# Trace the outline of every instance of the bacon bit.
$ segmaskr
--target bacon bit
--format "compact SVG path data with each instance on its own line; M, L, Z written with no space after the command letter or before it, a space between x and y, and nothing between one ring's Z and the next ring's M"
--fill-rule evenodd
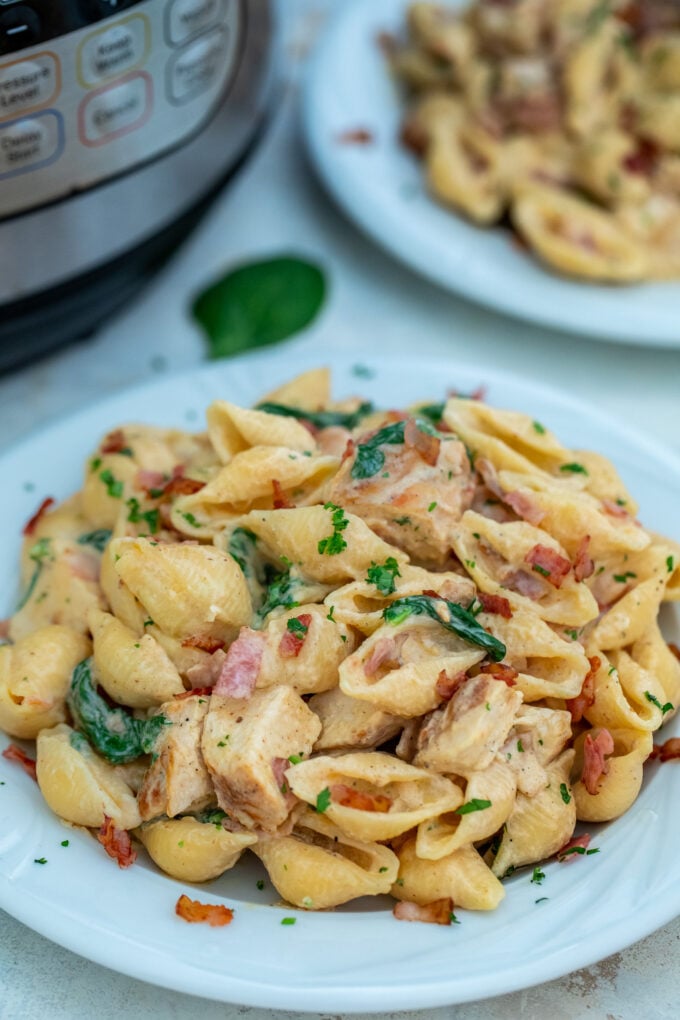
M224 642L218 638L207 635L192 635L182 640L181 647L188 647L197 648L211 654L220 649L224 649Z
M594 571L594 563L588 554L588 551L591 539L591 535L585 535L580 541L573 564L574 575L577 582L580 582L592 575Z
M535 526L540 525L545 516L545 511L540 508L527 494L517 491L513 491L505 494L501 497L506 504L522 519Z
M676 644L672 642L668 642L668 647L671 652L675 657L676 659L680 660L680 647Z
M0 639L8 639L10 632L11 618L8 618L0 620Z
M344 452L342 456L341 463L343 463L347 460L354 456L356 445L353 439L350 438L347 442Z
M622 506L611 500L606 499L602 501L602 506L606 514L614 517L624 519L631 517L630 513Z
M581 848L585 851L589 846L591 839L590 834L584 834L580 836L574 837L570 840L556 853L556 857L559 862L568 862L581 854L569 852L577 848Z
M640 139L636 150L621 161L624 169L633 174L651 177L656 169L660 155L660 148L653 142L646 139Z
M511 687L516 685L516 679L519 675L517 670L505 663L489 663L481 667L480 672L490 676L491 678L505 683Z
M353 144L364 145L371 144L376 140L373 132L365 128L357 128L355 129L349 129L336 136L337 143L346 144Z
M213 692L212 687L205 687L201 688L194 688L174 695L173 700L183 700L193 696L210 697Z
M305 630L302 634L286 629L281 638L278 649L279 655L284 658L296 658L300 653L307 637L307 632L312 622L312 618L311 614L302 614L295 618Z
M451 925L452 921L453 905L451 898L444 898L422 905L407 901L399 901L393 908L393 915L396 919L404 921L415 921L445 925Z
M525 561L534 568L538 568L538 572L555 588L560 588L565 578L571 570L571 563L553 549L537 543L526 555Z
M488 388L486 384L481 384L469 393L464 393L454 388L450 388L448 391L448 396L452 398L458 398L474 400L483 402L486 398L487 390Z
M2 755L6 760L13 762L21 766L28 775L35 781L37 781L36 764L35 760L29 757L18 745L11 743L7 748L3 750Z
M22 532L24 536L29 536L34 533L38 524L44 515L56 501L53 497L47 497L40 505L38 509L25 525Z
M166 500L173 496L192 495L204 488L206 483L197 479L189 478L184 476L185 467L182 463L174 467L170 478L160 472L143 469L139 470L135 477L135 487L144 490L149 497L153 493L152 498Z
M596 795L599 791L600 778L607 773L609 766L604 755L611 755L614 750L614 741L608 729L601 729L594 740L590 733L586 734L584 745L584 764L581 779L589 794Z
M593 656L588 659L590 668L583 682L581 692L575 698L566 700L565 704L566 708L571 714L572 722L580 722L583 718L584 712L594 704L595 698L594 682L595 676L602 666L601 659L597 656Z
M190 899L186 894L182 894L176 904L175 913L189 923L207 923L213 927L225 926L231 923L234 913L232 909L220 904L204 904L199 901Z
M680 738L676 737L668 738L662 745L654 745L653 749L648 760L658 760L663 763L667 761L680 759Z
M119 453L128 446L123 429L117 429L106 435L99 450L103 454L112 454Z
M341 806L364 811L378 813L388 813L393 803L392 798L382 794L372 794L357 790L345 784L332 784L330 788L331 800Z
M435 689L437 694L442 701L449 701L460 687L468 678L464 670L451 677L447 675L446 670L442 669L437 678Z
M436 465L439 455L441 442L437 437L422 431L418 426L414 419L409 419L406 424L404 431L404 442L405 446L414 449L427 464L431 466Z
M274 509L289 509L294 507L294 504L286 497L283 489L280 483L277 479L272 479L273 497L273 503Z
M238 637L229 648L213 691L216 694L236 698L249 698L254 691L261 664L265 642L264 635L247 627L242 627Z
M429 142L429 136L423 125L414 118L407 118L403 123L400 130L399 139L401 143L405 148L414 153L417 157L422 158L426 154Z
M497 595L479 592L476 597L481 604L483 611L490 614L500 615L503 619L511 619L513 615L512 609L509 601L505 597Z
M377 675L379 669L383 666L390 668L395 668L400 665L399 654L399 647L395 638L387 637L377 642L370 655L363 665L364 674L368 677L373 677Z
M193 495L205 487L206 483L197 479L182 476L178 476L172 478L164 488L162 498L166 499L172 496Z
M110 817L104 814L104 820L97 834L97 838L104 848L107 854L118 863L119 867L123 869L132 865L135 861L137 856L136 852L132 847L129 834L126 830L118 829Z

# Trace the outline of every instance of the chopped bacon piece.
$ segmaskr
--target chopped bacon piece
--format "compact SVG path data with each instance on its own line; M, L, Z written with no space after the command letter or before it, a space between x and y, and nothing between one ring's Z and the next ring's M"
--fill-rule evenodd
M110 454L119 453L124 450L127 446L125 435L122 429L116 429L108 434L104 439L100 448L101 453L106 454Z
M404 442L405 446L415 449L423 460L430 466L436 465L439 456L441 441L435 436L421 430L414 419L409 419L406 424L404 431Z
M344 452L342 456L341 463L343 463L347 460L351 458L354 454L356 447L354 440L350 438L347 442Z
M123 869L132 865L135 861L137 856L136 852L132 847L129 834L126 830L118 829L110 817L104 814L104 820L97 834L97 838L104 848L107 854L118 863L119 867Z
M630 518L631 515L625 507L611 500L606 499L602 501L602 507L607 514L614 517L623 519Z
M583 682L581 692L576 697L565 702L566 709L571 713L572 722L578 722L582 720L585 711L593 705L595 700L594 679L602 664L599 656L593 656L588 659L590 668Z
M10 618L0 619L0 639L8 639L9 637L11 620Z
M38 524L44 515L56 501L51 497L47 497L42 502L37 510L24 526L22 534L28 536L32 535L35 531Z
M303 633L300 633L296 630L286 629L281 638L278 649L279 655L284 658L295 658L300 654L306 638L308 630L312 622L312 618L311 614L302 614L295 618L298 622Z
M182 700L194 696L209 697L213 692L212 687L204 687L202 688L194 688L174 695L174 700Z
M545 511L540 508L527 494L517 491L506 493L500 498L522 519L535 526L540 525L545 516Z
M483 611L490 614L500 615L503 619L511 619L513 614L510 603L505 597L497 595L479 592L477 597L482 606Z
M349 129L341 133L337 137L337 141L342 144L352 144L365 145L373 143L375 139L374 133L365 128L357 128L353 129Z
M588 552L591 538L590 535L585 535L580 542L576 554L573 565L574 574L576 581L580 582L592 575L594 570L594 563Z
M173 469L171 477L156 471L140 469L135 476L135 486L143 490L152 498L168 500L171 496L192 495L204 488L206 483L197 479L184 477L184 464L178 464Z
M580 836L574 837L565 844L556 854L557 860L561 862L567 862L578 856L582 855L581 851L585 851L589 846L591 839L590 834L584 834Z
M614 750L614 742L610 732L606 729L601 729L594 739L590 733L586 734L584 745L584 764L581 778L589 794L596 795L599 791L600 778L607 773L609 767L604 755L611 755Z
M181 640L182 647L190 647L197 648L212 654L218 650L224 648L224 643L221 639L206 635L193 635Z
M480 672L489 675L494 679L505 683L511 687L516 685L516 680L519 675L517 670L505 663L489 663L481 667Z
M2 755L6 760L14 762L22 767L27 774L34 780L37 781L36 768L36 764L35 760L29 757L20 747L12 742L7 748L3 750Z
M453 902L450 898L444 898L422 905L407 901L399 901L393 908L393 915L396 919L406 921L416 921L446 925L452 924Z
M213 691L214 694L237 698L249 698L254 690L264 650L265 635L242 626L238 637L231 645L228 650Z
M461 671L453 676L448 676L446 670L442 669L438 675L435 688L437 695L444 701L449 701L467 678L465 671Z
M560 588L565 578L571 570L571 563L553 549L537 543L526 555L525 561L551 584L556 588Z
M672 642L668 642L668 647L671 652L675 657L676 659L680 660L680 647L676 644Z
M653 749L648 760L658 760L661 762L680 759L680 738L676 737L668 738L662 745L654 745Z
M206 483L197 479L182 476L178 476L172 478L163 489L163 498L167 498L174 495L178 496L194 494L204 488Z
M363 664L364 674L368 677L375 677L381 667L395 668L400 665L399 654L399 646L396 639L390 637L386 637L377 642L370 655Z
M330 785L331 800L338 805L368 812L383 813L389 812L393 802L391 798L382 794L371 794L364 791L360 791L348 785L338 783Z
M274 509L289 509L294 507L294 505L286 496L280 482L276 479L272 479L273 499L273 503Z
M227 926L233 919L234 910L221 904L204 904L199 901L190 899L186 894L182 894L177 901L175 909L176 914L189 923L206 923L214 927Z
M399 136L399 140L404 147L412 152L419 158L423 157L427 151L429 140L428 132L422 124L415 118L406 118L402 124Z
M656 169L661 152L659 146L655 143L646 139L640 139L636 150L622 160L622 165L629 173L649 177L651 177Z

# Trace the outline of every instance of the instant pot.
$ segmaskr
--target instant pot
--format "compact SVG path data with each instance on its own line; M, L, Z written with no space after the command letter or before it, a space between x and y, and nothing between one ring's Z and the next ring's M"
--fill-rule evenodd
M0 371L65 340L86 335L129 296L193 226L255 141L270 98L276 51L272 6L269 0L0 0Z

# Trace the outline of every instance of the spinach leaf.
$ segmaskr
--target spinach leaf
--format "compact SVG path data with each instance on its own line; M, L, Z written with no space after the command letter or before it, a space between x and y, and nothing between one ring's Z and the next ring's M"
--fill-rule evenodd
M121 708L110 708L106 702L97 692L92 675L92 659L86 659L77 665L73 672L67 702L76 726L85 736L94 749L113 764L124 764L151 752L159 732L168 722L162 714L146 720L136 719Z
M77 540L78 544L85 545L91 545L98 551L103 553L107 544L111 538L112 534L112 530L103 528L81 535Z
M319 266L294 256L287 255L240 265L211 285L195 298L192 308L193 315L207 335L209 356L214 359L230 356L245 350L278 342L302 330L315 319L324 302L326 290L325 275Z
M292 608L300 604L296 599L296 590L299 584L298 580L291 577L290 567L275 576L268 586L263 602L256 614L256 626L261 626L268 614L278 607Z
M381 614L386 622L396 625L402 622L411 615L427 615L444 627L470 643L486 650L492 661L500 662L506 654L506 646L486 631L471 612L458 604L442 598L436 598L426 595L415 595L400 598L393 601Z
M228 545L228 552L240 567L246 578L257 577L258 571L256 563L257 555L256 550L257 536L247 528L237 527L231 534Z
M385 455L381 447L385 445L403 445L406 421L399 421L385 426L369 439L357 446L355 460L351 470L351 476L356 479L363 479L374 476L383 468L385 461ZM420 431L437 436L437 432L429 422L417 417L415 421Z
M435 424L438 424L441 420L446 406L446 402L442 402L419 406L417 409L417 413L426 418Z
M365 417L374 411L374 405L370 402L363 402L354 412L347 412L328 410L315 412L311 412L298 408L270 402L264 402L257 405L255 409L271 414L287 417L294 417L300 420L308 422L318 429L334 426L340 426L352 430Z

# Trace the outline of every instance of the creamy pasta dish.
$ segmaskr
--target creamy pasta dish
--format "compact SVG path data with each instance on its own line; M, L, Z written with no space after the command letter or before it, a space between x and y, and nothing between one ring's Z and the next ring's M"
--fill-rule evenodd
M437 199L483 226L509 218L524 244L554 270L587 280L620 283L680 276L680 5L668 0L474 0L465 10L420 2L409 6L406 39L384 39L392 69L407 89L409 103L401 138L422 160L428 188Z
M25 527L21 598L0 646L0 725L11 738L36 741L36 760L14 743L3 754L32 770L48 807L66 822L92 830L122 866L133 862L137 841L164 872L184 882L206 882L233 868L244 853L259 857L280 897L299 908L325 909L365 896L392 894L396 917L450 921L453 909L492 910L502 901L507 874L550 859L587 861L590 835L575 827L617 819L637 798L654 733L673 713L680 697L680 661L659 630L661 602L680 599L680 546L645 529L636 518L637 506L610 462L595 453L567 448L540 421L463 396L386 411L358 398L333 402L325 368L295 378L249 410L219 399L207 411L207 432L195 434L132 423L106 434L87 460L82 490L58 507L48 498Z

